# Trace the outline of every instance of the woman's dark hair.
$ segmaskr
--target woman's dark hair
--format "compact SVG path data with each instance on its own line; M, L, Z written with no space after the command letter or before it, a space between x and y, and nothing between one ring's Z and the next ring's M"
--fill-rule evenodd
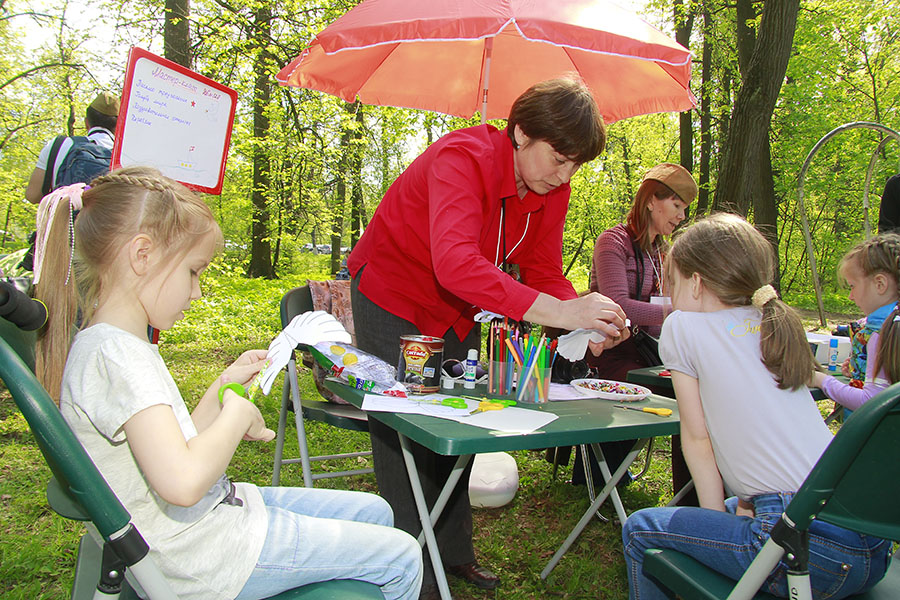
M117 116L111 116L102 113L89 106L86 110L86 120L90 128L93 127L102 127L114 133L115 133L117 124Z
M596 158L604 149L606 141L606 128L596 102L587 86L579 79L567 77L543 81L534 85L517 98L510 111L507 128L507 133L516 148L517 144L514 135L516 124L528 138L545 141L551 145L556 152L581 164Z

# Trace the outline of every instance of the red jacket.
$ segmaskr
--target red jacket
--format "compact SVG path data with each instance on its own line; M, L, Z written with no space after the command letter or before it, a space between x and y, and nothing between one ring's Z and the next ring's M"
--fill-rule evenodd
M472 329L473 317L481 308L520 320L541 291L563 300L578 296L562 272L562 238L570 191L568 183L540 196L529 191L522 200L517 196L512 144L506 133L487 124L449 133L431 145L391 185L347 262L353 277L365 265L358 289L376 304L395 315L414 323L422 334L443 336L452 326L461 339ZM504 248L499 244L501 201L505 197L505 214L507 263L519 264L522 284L499 270Z

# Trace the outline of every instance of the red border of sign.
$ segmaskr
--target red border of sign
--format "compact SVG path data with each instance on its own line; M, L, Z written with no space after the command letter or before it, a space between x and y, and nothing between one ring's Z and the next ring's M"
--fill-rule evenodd
M127 123L127 109L133 84L134 68L137 60L144 58L170 69L230 96L232 101L228 123L228 128L224 140L223 154L217 184L212 188L188 182L180 182L194 190L216 195L220 194L223 186L225 168L234 120L238 95L236 91L200 74L190 70L178 64L138 47L130 48L121 101L121 109L118 119L120 123ZM120 155L124 135L117 135L114 144L112 158L112 169L121 168Z

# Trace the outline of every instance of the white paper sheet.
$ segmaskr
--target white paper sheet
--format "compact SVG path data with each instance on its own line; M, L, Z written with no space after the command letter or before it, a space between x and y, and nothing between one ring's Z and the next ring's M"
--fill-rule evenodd
M462 423L505 433L532 433L559 417L552 413L509 407L494 411L487 411L473 415L469 414L479 406L479 400L465 399L467 409L458 409L442 405L442 399L456 397L439 394L432 394L407 398L399 398L374 394L365 394L362 409L367 411L418 414L448 419Z
M578 400L587 398L587 396L579 391L569 384L552 383L551 381L548 395L551 402L552 401L557 401Z

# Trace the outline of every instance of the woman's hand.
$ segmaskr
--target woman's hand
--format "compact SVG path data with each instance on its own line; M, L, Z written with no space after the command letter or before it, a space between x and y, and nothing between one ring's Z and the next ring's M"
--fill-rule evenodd
M593 342L589 342L588 346L591 353L595 356L599 356L603 351L611 348L632 336L629 328L625 327L620 331L618 336L614 337L608 337L602 342L597 343Z
M247 386L264 366L266 361L267 351L259 349L254 349L246 351L228 367L224 370L218 381L219 387L228 383L238 383L242 385Z
M581 328L598 330L604 333L608 339L615 339L620 337L621 331L625 329L625 313L619 305L607 297L595 292L591 292L583 296L561 302L557 316L561 321L561 326L566 329L573 330Z

